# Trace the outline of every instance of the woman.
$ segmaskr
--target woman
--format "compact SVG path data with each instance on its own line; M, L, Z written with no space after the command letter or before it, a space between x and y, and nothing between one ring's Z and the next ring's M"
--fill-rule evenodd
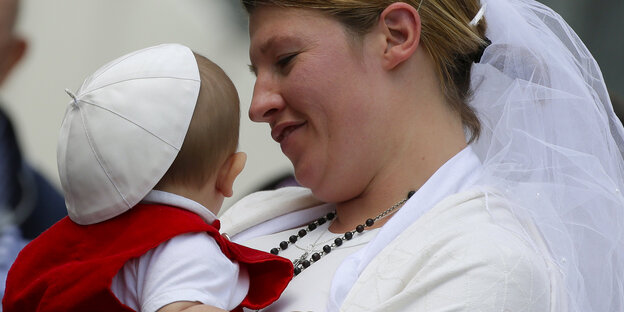
M598 66L577 37L557 14L532 0L466 1L441 0L405 1L242 0L250 16L250 66L257 77L250 112L251 120L269 123L273 137L294 166L297 181L311 190L292 188L253 194L237 203L221 218L225 229L237 241L284 256L294 261L297 275L280 299L265 311L619 311L623 310L624 238L624 199L620 191L624 187L623 128L614 115Z

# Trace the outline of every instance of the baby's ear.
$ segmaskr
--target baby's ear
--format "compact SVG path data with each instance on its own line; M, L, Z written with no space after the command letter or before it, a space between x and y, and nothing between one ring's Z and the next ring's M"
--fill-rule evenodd
M219 169L217 177L216 186L217 191L221 193L224 197L231 197L233 194L233 184L236 178L240 173L243 169L247 158L246 154L242 152L236 152L228 157L224 162Z

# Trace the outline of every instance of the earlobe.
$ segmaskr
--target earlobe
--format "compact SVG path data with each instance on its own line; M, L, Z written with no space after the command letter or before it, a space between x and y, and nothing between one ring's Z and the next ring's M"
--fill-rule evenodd
M419 45L421 28L420 16L414 7L406 3L401 2L397 2L390 5L381 13L380 18L379 25L383 31L386 38L386 48L384 52L384 67L389 70L393 69L413 55Z
M233 184L237 176L240 174L244 167L246 160L246 154L242 152L236 152L228 157L225 161L220 168L217 176L216 187L217 191L221 193L225 197L231 197L233 194Z

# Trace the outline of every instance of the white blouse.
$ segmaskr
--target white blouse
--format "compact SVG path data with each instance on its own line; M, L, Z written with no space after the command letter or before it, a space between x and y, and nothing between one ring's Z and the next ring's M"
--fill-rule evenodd
M269 307L261 311L267 312L292 311L324 311L327 305L331 281L337 268L346 258L362 248L378 233L379 229L374 229L360 233L356 233L351 240L345 241L341 246L336 248L296 276L295 276L279 299ZM301 257L304 253L308 253L307 259L315 252L321 252L324 245L331 245L335 238L343 235L332 233L328 229L330 222L327 222L298 240L295 244L291 244L286 250L280 251L279 255L293 261ZM287 240L292 235L298 233L298 228L275 233L246 241L246 246L266 251L278 246L281 241Z
M354 246L340 251L343 246L337 248L295 278L276 305L271 306L267 311L338 311L350 291L362 272L377 255L406 229L439 202L449 196L465 190L472 186L481 174L481 163L471 147L466 147L443 165L383 227L362 238L351 242ZM221 218L224 231L234 234L233 240L248 246L266 251L278 246L281 241L287 240L290 235L295 234L302 222L308 222L324 215L330 205L315 205L298 190L279 191L275 193L257 193L244 198L228 210ZM302 255L289 248L279 254L291 259ZM296 209L287 205L299 205ZM302 199L296 201L297 196Z

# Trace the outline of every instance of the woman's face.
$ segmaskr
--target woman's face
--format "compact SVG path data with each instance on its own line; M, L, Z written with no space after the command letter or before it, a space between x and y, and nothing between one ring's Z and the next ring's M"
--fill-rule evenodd
M325 201L338 202L353 198L363 192L388 157L388 152L384 145L385 128L392 121L387 119L388 105L379 105L376 96L379 92L379 56L384 51L380 40L371 40L367 34L360 43L349 37L340 23L316 11L310 10L261 7L250 16L250 57L253 69L257 77L249 114L253 121L270 124L272 138L279 143L284 154L291 160L299 183L312 189L316 196Z

